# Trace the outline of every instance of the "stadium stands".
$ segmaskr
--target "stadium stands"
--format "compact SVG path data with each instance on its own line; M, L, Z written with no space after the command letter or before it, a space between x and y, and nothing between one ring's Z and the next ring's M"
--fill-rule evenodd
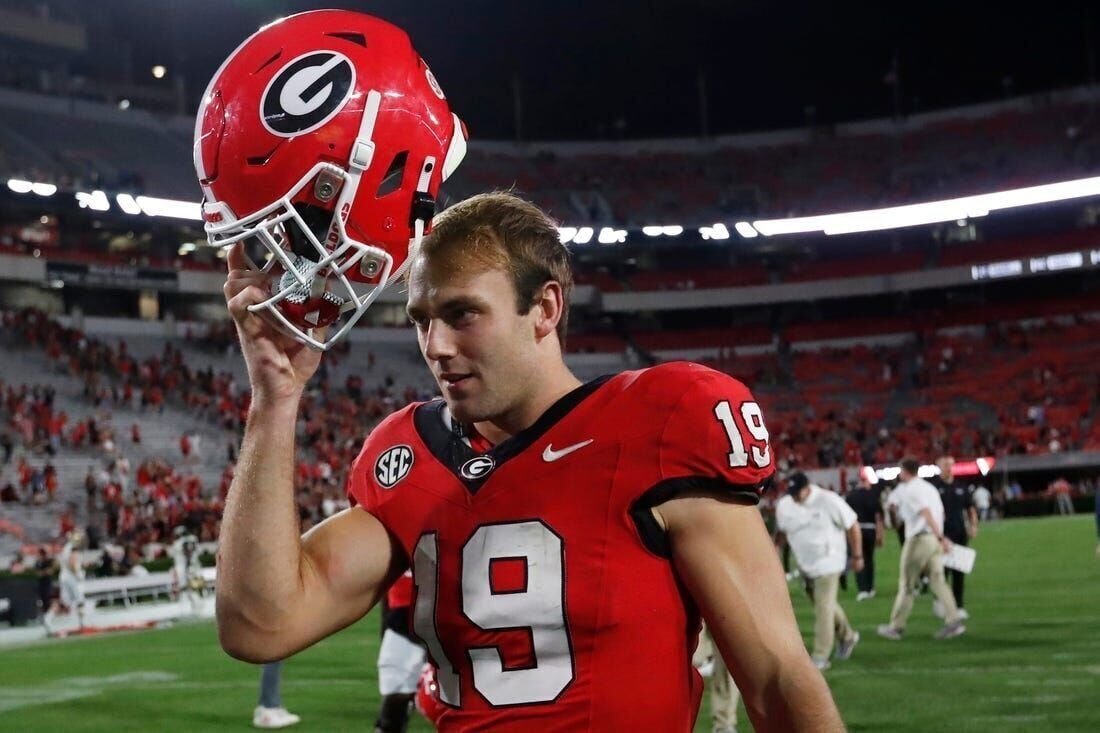
M522 145L474 142L459 175L452 181L451 196L461 197L490 188L516 188L568 223L641 225L667 223L703 224L732 217L781 216L902 203L1062 180L1091 172L1100 156L1100 139L1089 121L1095 90L1083 89L913 117L900 126L887 120L841 125L830 131L802 130L697 140ZM137 109L122 110L100 103L0 89L0 158L5 176L56 182L67 188L101 188L194 200L198 197L190 168L191 120L160 118Z

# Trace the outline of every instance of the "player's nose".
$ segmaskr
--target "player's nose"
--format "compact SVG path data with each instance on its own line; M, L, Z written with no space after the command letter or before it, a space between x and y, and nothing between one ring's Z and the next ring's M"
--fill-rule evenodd
M453 330L440 320L434 319L429 323L425 337L424 353L428 359L434 361L440 361L454 357L457 352Z

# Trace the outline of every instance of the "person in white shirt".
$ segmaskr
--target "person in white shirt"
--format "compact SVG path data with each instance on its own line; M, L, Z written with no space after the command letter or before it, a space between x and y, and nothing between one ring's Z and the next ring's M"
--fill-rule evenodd
M86 546L86 537L82 531L74 530L69 533L66 543L58 556L60 595L59 599L53 603L43 618L43 624L49 632L59 609L66 613L72 610L76 610L80 629L84 628L84 588L85 570L81 561L80 553Z
M202 567L197 546L197 538L187 530L186 526L180 525L174 529L175 539L169 551L173 561L172 576L173 590L177 597L182 593L192 605L193 609L198 610L204 586L202 578Z
M927 575L932 592L945 611L945 625L935 634L938 639L952 638L965 632L954 598L945 581L943 563L943 554L951 551L952 543L943 533L944 509L940 494L933 485L917 476L920 465L916 459L906 458L900 464L900 482L888 499L888 506L895 509L905 529L905 538L900 561L899 586L889 623L878 626L878 634L887 639L900 640L916 596L919 592L922 575Z
M861 637L852 627L837 600L840 575L846 570L850 547L853 567L858 573L863 567L862 546L856 514L839 495L811 484L804 473L798 472L788 478L788 493L776 505L777 543L788 542L794 554L802 576L808 580L807 589L814 603L815 619L812 659L818 668L824 670L830 666L829 658L837 638L835 657L839 660L847 660Z
M984 485L980 485L973 491L973 500L979 516L979 520L983 522L988 521L992 497L990 491Z

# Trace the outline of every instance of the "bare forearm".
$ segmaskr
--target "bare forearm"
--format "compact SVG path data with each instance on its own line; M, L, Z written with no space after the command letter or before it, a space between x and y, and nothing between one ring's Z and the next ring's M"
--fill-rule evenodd
M941 541L944 537L942 528L934 518L930 510L926 509L923 509L919 512L924 519L933 535Z
M756 731L797 731L809 733L834 733L846 730L823 677L810 663L808 656L804 654L783 667L783 671L774 678L774 684L765 689L759 706L750 706L746 699L747 711Z
M219 540L217 608L219 625L238 629L277 630L301 594L299 525L293 490L294 438L297 400L254 407L250 413L234 478L227 497Z
M849 547L849 552L852 557L862 557L862 540L861 529L857 523L853 523L846 531Z

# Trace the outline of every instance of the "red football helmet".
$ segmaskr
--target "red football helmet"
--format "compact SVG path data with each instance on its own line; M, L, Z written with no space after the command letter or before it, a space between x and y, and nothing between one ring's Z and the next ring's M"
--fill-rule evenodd
M434 725L438 724L440 718L447 708L440 700L438 683L436 679L435 667L430 663L425 663L419 678L415 698L415 704L418 711L429 721Z
M194 164L204 194L203 213L209 243L221 247L246 242L267 261L249 258L255 267L271 274L271 297L251 309L266 313L301 342L323 351L348 331L387 285L402 275L410 247L429 230L439 186L455 169L466 152L465 127L451 111L440 86L403 31L377 18L349 11L325 10L292 15L262 28L236 49L216 72L203 97L195 123ZM322 343L312 330L339 322Z

